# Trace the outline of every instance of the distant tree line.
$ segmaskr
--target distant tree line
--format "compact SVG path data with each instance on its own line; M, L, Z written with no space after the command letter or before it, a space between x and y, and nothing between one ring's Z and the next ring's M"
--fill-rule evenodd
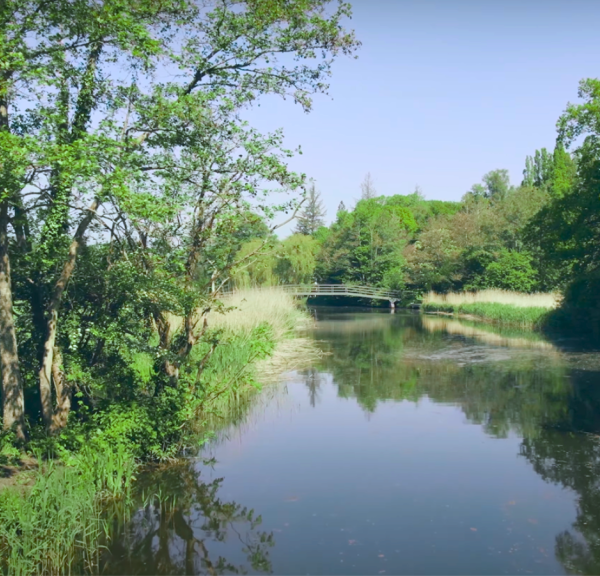
M556 144L553 150L543 148L526 157L522 181L514 186L506 169L496 169L487 173L464 194L460 202L426 200L419 187L413 194L385 196L377 193L370 172L360 185L361 197L351 209L341 202L331 226L322 226L324 214L319 193L312 187L295 233L311 236L316 242L302 244L302 277L332 283L350 282L371 284L394 289L408 288L420 292L431 290L440 292L494 288L521 292L560 291L565 294L563 310L567 316L600 323L600 80L590 79L580 82L579 95L583 103L569 105L559 120ZM297 281L300 276L292 271L292 276L277 275L278 282ZM309 272L308 261L315 263Z

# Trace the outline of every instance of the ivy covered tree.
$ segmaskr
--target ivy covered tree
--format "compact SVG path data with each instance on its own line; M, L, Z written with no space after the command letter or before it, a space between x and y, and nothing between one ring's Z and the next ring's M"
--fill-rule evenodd
M281 148L281 134L263 137L239 122L239 110L267 93L291 97L309 112L314 94L326 91L333 60L340 54L351 54L359 43L341 24L351 13L348 3L319 0L218 1L200 4L190 0L107 0L100 3L90 0L6 0L0 4L0 356L3 389L4 427L14 429L20 439L25 435L24 411L35 416L37 409L24 405L24 389L36 388L40 414L47 428L56 429L64 425L72 387L79 387L77 372L67 373L67 365L97 369L110 340L120 332L69 333L66 322L74 307L64 302L86 246L106 244L103 259L96 261L95 273L123 282L122 289L136 288L124 307L144 325L147 311L161 333L159 355L169 380L177 379L177 365L203 331L191 312L200 286L207 291L212 282L223 281L235 264L231 256L240 247L217 242L217 236L237 233L250 207L270 219L279 211L294 210L294 193L303 186L303 176L290 173L284 162L293 152ZM162 320L176 310L184 314L184 328L176 338ZM292 196L286 201L272 201L259 182L271 182ZM111 300L123 302L113 289L103 289L102 306L114 311ZM89 316L96 304L92 300L81 308ZM15 322L13 305L22 311ZM122 276L110 275L119 268Z

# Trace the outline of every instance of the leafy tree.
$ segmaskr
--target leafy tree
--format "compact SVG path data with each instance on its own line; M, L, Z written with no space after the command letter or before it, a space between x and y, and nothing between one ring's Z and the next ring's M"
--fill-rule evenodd
M546 262L559 271L559 276L563 284L588 277L592 279L600 264L600 258L597 248L600 244L600 227L599 223L600 203L600 116L598 112L600 100L600 80L587 79L580 83L579 95L585 102L578 105L570 104L558 122L558 137L556 169L556 181L552 201L545 206L533 220L527 231L528 241L539 248ZM573 176L574 167L562 150L562 145L569 146L580 136L586 136L575 152L577 176ZM588 300L587 305L597 309L599 305L597 298L594 302Z
M263 137L242 124L238 117L239 108L268 93L291 96L308 112L313 94L325 91L334 57L354 51L358 42L340 24L351 13L348 4L314 0L223 1L207 7L188 0L142 0L138 2L77 0L7 0L0 5L0 145L2 194L0 198L0 357L4 395L4 426L24 436L23 385L37 381L42 417L47 427L58 428L65 419L60 413L69 391L64 367L95 341L96 364L108 338L97 332L75 340L66 330L68 288L84 246L110 242L104 270L119 268L137 289L130 301L143 326L151 321L160 330L159 363L171 383L177 382L179 366L203 332L196 329L195 307L206 298L213 282L223 282L236 264L232 256L239 245L216 240L237 235L252 205L270 220L278 211L293 210L293 201L272 202L258 183L267 181L290 193L301 185L304 177L291 173L284 164L291 152L281 148L281 134ZM184 316L184 329L176 336L165 319L174 313ZM24 364L16 353L17 336L29 339L28 356ZM24 365L37 367L37 375L20 372ZM24 311L14 323L12 305Z
M278 278L280 283L304 284L313 282L316 265L316 256L318 249L318 241L312 237L301 234L295 234L281 242L276 254L277 262L274 271Z
M249 242L242 247L236 259L245 261L246 265L238 266L232 278L237 287L262 286L269 286L281 284L301 284L313 282L316 265L316 256L319 246L318 240L313 237L301 234L295 234L280 242L272 238L268 251L257 251L258 247L262 245L262 241L257 239ZM246 256L250 254L250 259Z
M554 197L562 197L571 192L575 184L577 175L577 167L571 155L564 148L562 144L558 142L554 151L550 191Z
M551 154L543 147L541 151L536 150L534 157L527 156L522 186L530 188L547 188L553 195L561 196L568 192L573 186L576 173L576 166L571 156L564 148L564 147L559 141Z
M502 169L491 171L484 175L482 180L483 180L485 187L485 197L493 201L496 201L504 199L510 190L510 182L508 170Z
M306 205L298 217L297 224L295 232L299 234L309 235L313 235L324 223L325 210L318 191L316 189L315 185L312 183L307 198L307 203Z
M543 187L552 178L553 166L554 162L553 155L549 153L545 147L540 150L536 150L534 157L526 156L526 166L523 173L524 177L522 186L531 187Z
M402 251L411 233L416 230L417 225L410 211L402 206L388 205L380 198L359 201L354 211L338 213L338 218L332 227L332 231L323 246L323 252L320 259L319 276L328 280L385 286L398 285L404 263Z
M425 200L419 189L413 193L408 195L396 195L385 197L385 204L392 206L401 206L410 210L414 217L420 230L430 218L440 214L452 214L461 209L460 203L434 200Z
M494 288L527 293L534 291L538 285L538 280L536 271L532 265L532 258L530 254L503 249L497 256L489 258L483 269L466 288L467 290L478 289Z

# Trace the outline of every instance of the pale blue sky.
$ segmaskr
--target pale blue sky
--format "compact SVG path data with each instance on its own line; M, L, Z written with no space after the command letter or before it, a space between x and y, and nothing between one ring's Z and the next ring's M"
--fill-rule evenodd
M576 102L579 79L600 76L600 0L353 0L354 17L350 24L363 44L357 60L342 58L334 67L329 96L316 96L314 110L307 115L291 102L268 98L246 115L252 125L264 131L284 127L288 146L302 145L303 155L293 159L291 166L315 179L328 209L327 220L331 222L341 199L348 205L360 196L360 182L370 170L379 194L411 193L418 183L428 199L459 200L463 193L489 169L508 168L513 183L520 183L526 155L538 148L554 146L556 121L568 102Z

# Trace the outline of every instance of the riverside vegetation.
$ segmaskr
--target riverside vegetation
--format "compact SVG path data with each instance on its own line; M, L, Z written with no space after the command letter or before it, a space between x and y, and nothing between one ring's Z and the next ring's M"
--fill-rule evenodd
M110 535L110 514L127 514L138 467L141 463L171 460L210 435L225 412L241 410L255 387L257 369L268 375L297 362L311 346L305 340L285 345L301 317L290 299L269 296L270 310L244 305L260 298L249 293L228 301L218 296L223 286L270 286L287 282L356 282L420 293L496 289L524 292L559 291L564 295L553 321L589 328L598 324L598 258L600 81L586 79L579 88L584 104L569 106L559 121L557 147L527 159L522 185L511 187L506 170L491 171L458 202L427 201L418 190L408 195L379 196L369 175L362 186L363 197L351 210L342 204L331 227L323 226L323 211L316 188L287 166L296 151L285 148L281 131L263 135L241 119L243 109L266 95L288 97L309 113L314 95L325 92L335 58L354 55L360 43L344 25L352 12L347 2L322 0L229 0L201 3L190 0L6 0L0 4L0 366L2 397L1 466L9 475L28 453L36 455L39 467L25 485L0 493L0 567L10 574L93 572L99 564L103 544ZM299 215L297 232L281 242L274 232Z
M423 298L422 309L427 312L437 312L467 316L473 316L502 324L517 325L523 327L539 327L560 302L560 296L556 294L545 294L537 293L533 294L519 293L503 290L488 289L477 292L471 292L439 294L432 292L425 294Z
M114 518L127 517L136 506L147 506L148 502L162 497L159 490L140 495L132 489L142 461L149 458L156 460L176 455L191 442L196 444L219 429L223 421L230 422L245 412L262 383L285 369L301 368L318 356L313 341L297 336L297 330L310 325L310 317L299 309L291 296L275 289L268 292L248 290L224 299L228 313L209 315L211 324L220 334L220 344L204 368L200 385L206 392L202 395L189 395L189 405L181 408L178 418L156 425L151 414L131 406L99 420L100 426L93 435L80 426L78 440L89 442L86 446L69 444L66 432L51 444L59 459L44 462L39 453L40 468L24 479L30 480L30 486L3 490L0 494L0 567L10 574L31 574L96 573L102 564L104 547L111 541L115 527ZM141 378L150 380L153 371L152 357L135 358L134 366ZM207 352L200 345L192 355L198 362ZM258 300L269 297L270 308L258 307ZM165 432L172 434L169 442L164 438ZM181 429L175 437L174 423ZM169 505L167 501L160 501L161 506Z
M26 485L0 493L0 570L13 574L95 572L110 529L109 509L126 515L138 464L172 459L211 434L225 410L239 410L256 384L257 361L271 373L286 364L275 350L300 318L290 299L283 299L275 317L264 311L246 322L219 295L220 288L268 247L270 236L296 214L305 193L306 175L291 171L286 162L297 152L284 147L282 131L263 135L241 119L242 110L267 95L288 97L309 113L315 94L326 92L334 60L353 54L360 44L343 23L352 15L348 3L332 0L230 0L202 3L191 0L8 0L0 3L0 367L2 390L1 465L9 475L29 451L40 465ZM253 238L259 241L241 256L240 249Z

